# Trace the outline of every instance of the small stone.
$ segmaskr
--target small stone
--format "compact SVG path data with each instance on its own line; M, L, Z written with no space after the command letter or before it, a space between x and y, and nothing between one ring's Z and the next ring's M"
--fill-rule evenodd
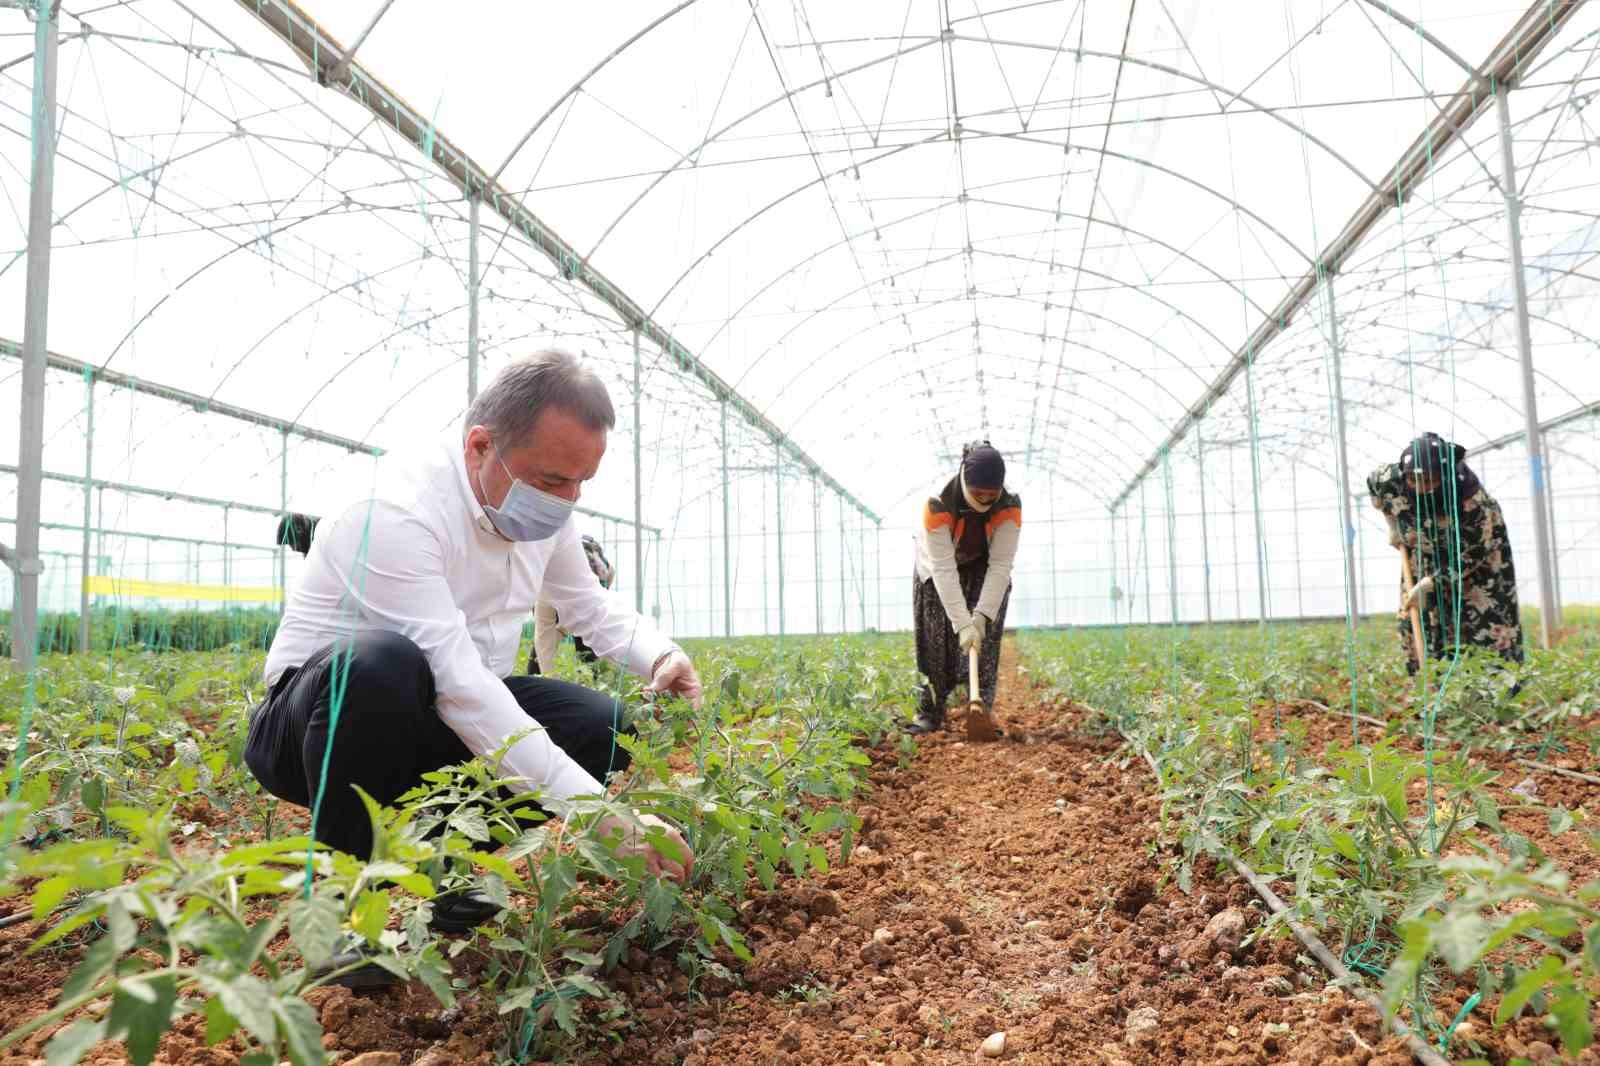
M1264 1038L1270 1038L1286 1036L1291 1033L1291 1026L1285 1023L1268 1022L1263 1025L1262 1030L1262 1034Z
M1218 950L1232 955L1237 952L1243 940L1247 921L1246 916L1242 910L1229 907L1220 912L1211 919L1202 935L1202 939L1206 940Z
M1225 1031L1231 1037L1238 1038L1240 1034L1239 1028L1235 1025L1230 1024Z
M1260 985L1260 989L1263 994L1269 996L1288 996L1294 993L1294 984L1286 978L1281 976L1274 976L1263 981Z
M872 939L877 943L886 944L892 944L895 940L895 933L890 929L886 927L879 927L874 931Z
M1546 1042L1535 1040L1527 1044L1527 1057L1536 1064L1551 1061L1559 1061L1560 1057L1554 1047ZM1455 1035L1460 1036L1459 1026Z
M919 1022L928 1030L933 1030L939 1027L942 1017L939 1008L929 1003L925 1003L918 1008L916 1016Z
M402 1057L398 1052L388 1051L370 1051L363 1053L348 1061L344 1066L402 1066Z
M1130 1044L1135 1043L1140 1035L1159 1026L1159 1014L1155 1007L1147 1006L1140 1006L1130 1012L1125 1021L1124 1036L1124 1041Z
M714 1038L714 1034L710 1029L700 1028L693 1031L691 1038L692 1043L696 1045L704 1045L710 1043Z
M939 915L939 920L953 935L963 935L970 932L970 928L960 915L953 913Z
M1509 791L1531 802L1538 799L1538 783L1531 775L1521 780L1516 786L1512 787Z
M859 951L859 956L862 962L873 965L884 967L893 963L895 957L894 948L889 944L875 939L866 943Z
M838 898L833 892L826 890L820 890L809 899L807 907L810 916L814 919L819 919L825 917L838 917L842 915L842 911Z
M927 862L931 857L928 852L921 850L913 851L912 858L913 864L922 864Z
M993 1033L982 1042L979 1048L980 1055L989 1058L998 1058L1004 1054L1006 1043L1006 1032L998 1031Z
M1034 919L1024 923L1023 928L1026 931L1032 931L1041 930L1045 928L1047 924L1044 920Z
M451 1066L459 1060L446 1050L444 1044L436 1044L423 1052L413 1063L412 1066Z
M801 1047L803 1027L799 1021L790 1021L779 1031L778 1044L781 1049L788 1051L796 1051Z

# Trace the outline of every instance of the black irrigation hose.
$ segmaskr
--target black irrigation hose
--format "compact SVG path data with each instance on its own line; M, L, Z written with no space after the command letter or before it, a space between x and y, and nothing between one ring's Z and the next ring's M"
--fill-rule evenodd
M1452 1066L1450 1061L1417 1036L1404 1021L1388 1012L1381 998L1359 986L1351 973L1314 932L1297 920L1286 915L1290 908L1273 891L1267 881L1240 860L1230 855L1227 860L1258 894L1274 914L1285 915L1285 920L1292 933L1335 979L1345 983L1347 991L1377 1012L1391 1031L1402 1038L1415 1058L1426 1066ZM1136 747L1159 783L1163 779L1158 766L1149 752L1141 747ZM1136 746L1124 735L1123 739L1131 746Z

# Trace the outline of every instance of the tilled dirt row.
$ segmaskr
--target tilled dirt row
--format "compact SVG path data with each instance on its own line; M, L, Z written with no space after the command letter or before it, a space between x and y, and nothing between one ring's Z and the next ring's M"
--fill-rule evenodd
M1086 735L1080 713L1041 706L1015 674L1009 653L998 710L1011 735L996 745L968 745L954 732L933 736L906 770L882 766L864 814L866 847L817 883L796 883L749 901L746 912L755 960L744 971L748 987L706 1004L643 1005L643 1026L595 1061L712 1064L926 1064L983 1061L1005 1033L996 1061L1022 1063L1340 1063L1397 1065L1411 1061L1370 1010L1332 989L1291 939L1250 941L1264 914L1245 885L1205 870L1189 896L1161 880L1161 858L1151 851L1159 815L1142 764L1120 766L1115 739Z

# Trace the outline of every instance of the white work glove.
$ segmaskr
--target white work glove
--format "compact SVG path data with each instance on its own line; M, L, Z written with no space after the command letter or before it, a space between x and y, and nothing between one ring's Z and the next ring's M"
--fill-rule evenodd
M609 847L618 859L641 857L645 860L646 872L654 877L666 877L683 884L692 873L693 853L677 830L655 815L637 815L637 822L613 814L601 819L595 826L595 832L599 839ZM661 830L665 838L675 849L676 858L661 851L650 840L652 828Z
M699 709L703 702L703 689L702 684L688 656L680 650L674 649L657 662L645 692L652 696L663 693L672 693L686 698L695 709Z
M973 612L968 623L957 631L958 644L962 653L966 654L981 645L987 625L987 619L981 614Z
M1423 597L1431 593L1434 588L1435 580L1434 575L1428 575L1417 581L1406 596L1402 609L1408 611Z

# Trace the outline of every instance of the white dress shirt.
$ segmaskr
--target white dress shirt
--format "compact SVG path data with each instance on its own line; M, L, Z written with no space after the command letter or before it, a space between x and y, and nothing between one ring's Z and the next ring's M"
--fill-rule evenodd
M536 726L500 679L514 672L524 622L537 600L546 600L560 612L563 627L582 637L597 654L646 677L658 658L675 647L654 625L600 586L590 569L572 519L553 536L539 542L509 542L497 535L469 487L461 442L457 439L394 471L393 483L318 525L302 576L293 589L265 664L266 685L350 631L395 631L411 639L424 653L434 674L437 713L476 756L488 756L513 735ZM499 771L555 800L602 792L602 785L536 728L507 751Z

